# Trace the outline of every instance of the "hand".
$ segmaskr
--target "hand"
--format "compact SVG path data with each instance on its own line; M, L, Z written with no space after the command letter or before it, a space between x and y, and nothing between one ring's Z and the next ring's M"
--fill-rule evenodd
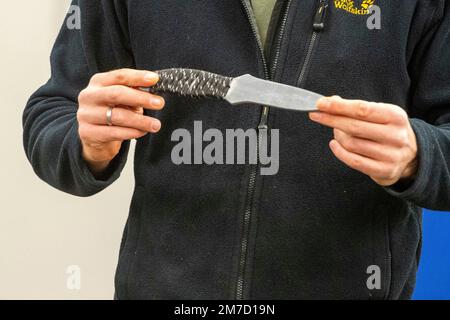
M402 108L394 105L353 100L346 100L336 96L329 98L321 98L317 104L319 111L310 113L310 119L318 123L334 129L334 138L330 143L330 147L335 156L350 167L369 176L377 183L382 186L390 186L400 181L413 178L417 171L417 140L406 113Z
M165 102L161 97L136 89L140 87L148 87L157 83L160 79L156 73L129 69L123 69L94 75L90 81L88 87L81 92L78 98L79 106L77 117L79 124L79 134L82 144L82 154L94 175L100 175L119 152L123 141L140 138L150 132L155 133L160 130L161 124L159 120L144 115L144 109L158 110L164 108ZM114 108L112 114L112 127L107 124L107 112L110 107Z

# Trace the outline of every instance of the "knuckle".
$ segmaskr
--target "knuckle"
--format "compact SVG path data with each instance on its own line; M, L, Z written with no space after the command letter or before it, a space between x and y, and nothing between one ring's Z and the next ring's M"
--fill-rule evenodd
M338 131L335 136L336 140L346 149L349 151L355 151L353 150L354 146L354 139Z
M103 73L98 73L96 74L95 74L91 77L90 82L91 85L99 82L101 77L102 77Z
M78 100L79 104L83 104L89 101L89 99L91 95L90 89L89 88L85 88L80 92L78 96Z
M144 108L142 107L140 107L136 109L135 110L134 112L138 115L144 115Z
M390 180L384 172L383 170L379 169L374 169L369 172L370 176L377 179L381 181Z
M351 152L355 152L358 148L358 146L356 140L351 138L348 138L343 141L344 146L347 150Z
M396 107L395 110L396 110L399 117L405 120L407 120L408 116L407 112L402 108L398 107Z
M349 126L349 133L350 131L351 135L358 136L361 134L361 128L358 122L354 121L352 121Z
M395 140L399 146L403 148L403 147L407 147L409 144L409 138L407 132L404 130L402 130L395 135Z
M120 102L119 101L123 93L122 88L118 86L116 86L110 88L109 96L109 100L114 103Z
M88 112L87 112L86 108L82 107L79 107L78 111L77 112L77 118L78 122L83 122L87 117Z
M78 130L79 135L81 140L85 140L87 139L89 135L88 128L84 125L80 124Z
M356 110L357 116L363 118L367 118L370 114L370 108L371 110L369 103L368 103L364 101L359 101L357 104Z
M382 165L378 167L374 170L376 175L384 179L390 179L391 175L392 175L392 171L390 166L385 164Z
M362 164L361 159L356 157L350 160L350 165L355 168L360 168Z
M413 160L415 156L411 152L409 149L405 148L403 148L399 153L397 162L401 162L403 163L411 161L412 158Z
M400 107L394 106L392 109L392 116L394 121L402 125L406 124L409 120L408 119L408 115L406 111Z
M121 69L114 71L113 74L114 81L117 83L122 83L126 81L127 77L127 70L125 69Z
M342 143L343 141L343 136L341 132L339 130L335 129L333 130L334 132L334 137L338 142Z
M116 108L112 114L112 122L118 125L124 125L125 123L126 117L124 113L120 108Z
M389 152L385 154L386 160L386 161L390 163L397 163L398 161L401 157L401 153L397 152Z
M335 128L333 128L333 132L334 136L336 139L340 138L341 134L340 130L339 130Z
M399 149L394 160L395 163L399 163L410 159L410 154L408 149L404 148L400 149Z
M382 171L382 175L385 179L390 180L394 180L397 176L397 171L395 167L389 167L383 170Z

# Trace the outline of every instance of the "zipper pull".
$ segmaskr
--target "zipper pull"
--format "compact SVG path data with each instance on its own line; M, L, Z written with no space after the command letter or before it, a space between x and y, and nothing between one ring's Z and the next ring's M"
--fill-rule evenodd
M267 130L268 128L267 122L268 118L269 108L270 107L264 106L259 125L258 126L258 130Z
M319 32L324 30L325 26L325 20L326 10L328 6L328 4L326 0L321 0L318 8L315 15L313 24L313 28L315 32Z

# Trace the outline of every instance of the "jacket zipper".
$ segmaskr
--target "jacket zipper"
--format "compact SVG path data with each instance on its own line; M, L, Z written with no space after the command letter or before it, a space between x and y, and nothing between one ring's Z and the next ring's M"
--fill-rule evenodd
M326 12L328 5L328 0L320 0L319 5L316 11L313 22L313 31L310 39L305 58L300 74L297 81L297 86L302 87L306 78L307 71L308 71L317 41L318 41L319 35L325 28L325 22Z
M280 54L282 43L283 38L290 9L292 2L292 0L288 0L288 1L285 8L283 19L282 19L279 31L277 35L276 48L274 59L274 61L272 65L271 74L273 78L274 76L278 66L278 62Z
M247 198L242 227L242 237L240 245L239 265L238 276L236 286L236 299L241 300L244 298L245 270L247 262L249 238L250 236L250 226L252 214L252 208L255 191L258 166L256 164L251 170L247 194ZM252 31L255 37L263 64L265 77L267 79L271 78L270 77L268 65L265 57L264 50L253 16L248 0L241 0L249 21L250 21ZM272 70L274 73L277 67L281 47L281 43L287 20L289 10L292 0L288 0L288 2L277 39L276 53ZM267 134L267 123L269 111L269 107L263 105L260 121L258 127L258 147L259 149L260 134Z

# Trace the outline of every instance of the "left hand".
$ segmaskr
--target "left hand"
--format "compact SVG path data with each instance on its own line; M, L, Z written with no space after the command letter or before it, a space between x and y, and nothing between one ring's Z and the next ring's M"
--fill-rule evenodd
M416 175L418 164L417 157L418 149L416 136L410 124L407 113L401 108L394 105L355 100L346 100L335 96L330 98L321 98L317 104L319 111L310 113L311 120L334 129L334 138L330 143L330 147L335 156L350 167L369 176L377 183L382 186L390 186L402 180L412 179Z

